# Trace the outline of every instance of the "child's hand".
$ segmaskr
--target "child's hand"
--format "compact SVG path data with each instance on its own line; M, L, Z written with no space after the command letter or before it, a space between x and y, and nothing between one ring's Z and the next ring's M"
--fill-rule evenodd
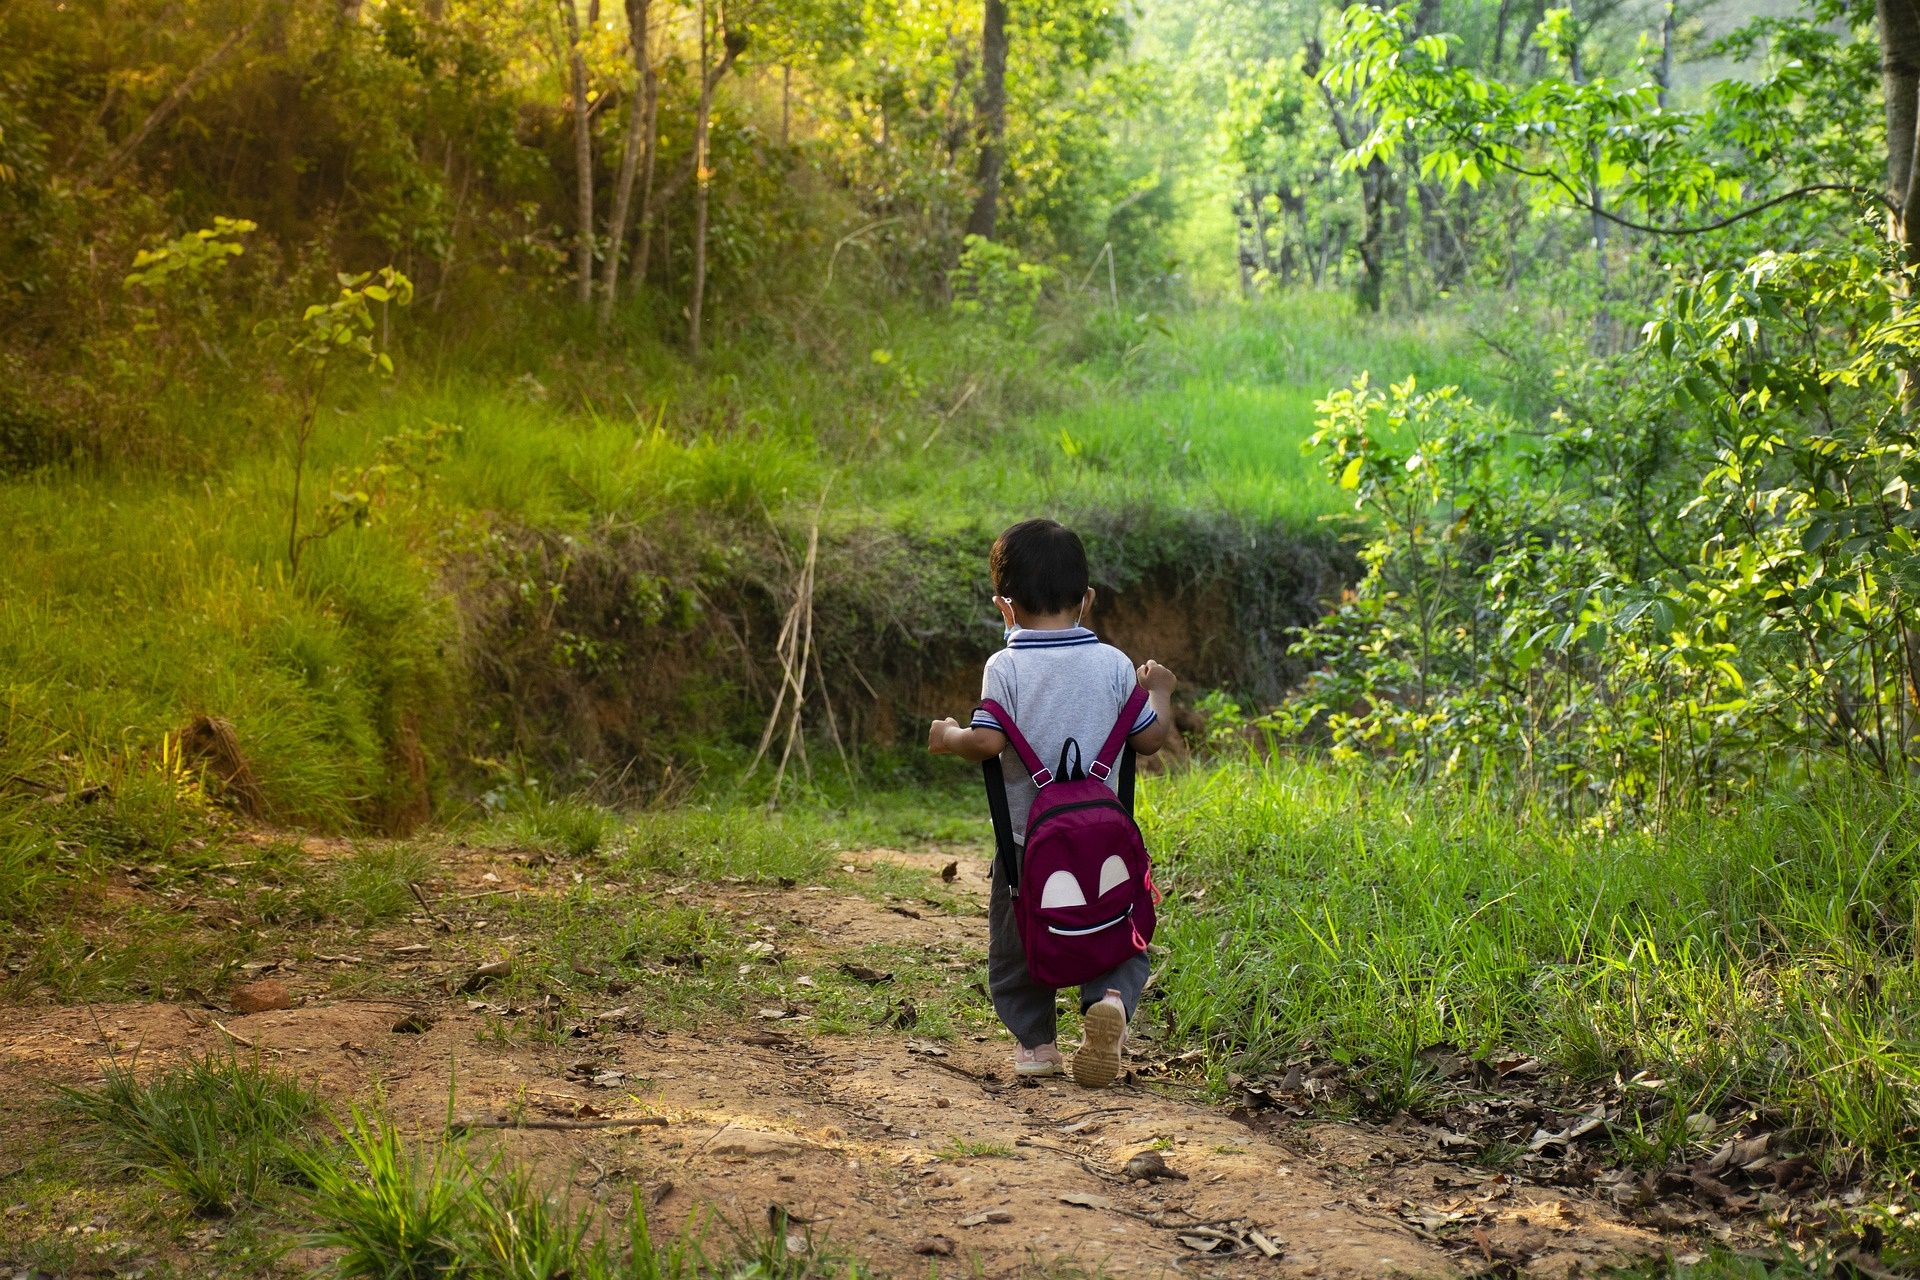
M1146 689L1150 695L1170 695L1177 683L1174 673L1170 669L1152 660L1137 668L1137 677L1140 685Z
M933 754L949 754L947 739L949 730L959 730L959 725L955 718L949 717L944 719L933 721L930 727L928 743L928 751Z

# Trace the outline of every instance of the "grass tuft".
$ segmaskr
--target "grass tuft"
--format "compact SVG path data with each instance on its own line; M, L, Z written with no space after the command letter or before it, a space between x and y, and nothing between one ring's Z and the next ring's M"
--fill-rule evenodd
M94 1089L63 1088L65 1101L96 1128L99 1138L123 1168L145 1172L185 1199L194 1213L219 1216L256 1200L268 1185L293 1181L302 1167L309 1122L321 1108L316 1093L290 1074L263 1067L257 1059L208 1056L141 1082L131 1064L109 1063L104 1084Z

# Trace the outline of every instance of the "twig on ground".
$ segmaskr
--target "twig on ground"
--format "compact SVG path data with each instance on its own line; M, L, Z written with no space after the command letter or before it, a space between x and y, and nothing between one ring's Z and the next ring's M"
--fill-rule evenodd
M456 1134L476 1129L503 1130L534 1130L557 1131L598 1130L637 1127L667 1127L670 1123L667 1118L654 1116L602 1118L572 1120L562 1119L540 1120L536 1119L518 1120L499 1118L475 1118L458 1120L449 1126L449 1131Z
M258 1049L256 1042L233 1032L217 1019L213 1019L212 1025L233 1041L248 1049Z
M454 927L429 904L424 891L418 883L408 880L407 885L410 892L425 913L441 931L452 933Z

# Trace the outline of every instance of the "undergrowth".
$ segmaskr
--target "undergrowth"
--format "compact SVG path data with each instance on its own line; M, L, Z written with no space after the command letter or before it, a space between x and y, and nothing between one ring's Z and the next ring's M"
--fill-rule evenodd
M1647 1068L1678 1117L1741 1097L1817 1146L1842 1170L1859 1156L1890 1170L1911 1168L1920 1132L1920 1032L1911 1015L1920 992L1913 859L1920 850L1911 794L1867 783L1835 783L1811 795L1758 800L1726 814L1677 814L1659 829L1597 832L1505 796L1462 794L1276 758L1252 758L1144 787L1143 819L1168 899L1158 941L1172 950L1157 976L1169 1029L1257 1067L1309 1049L1350 1063L1408 1064L1422 1047L1445 1042L1477 1055L1508 1048L1538 1055L1574 1079L1628 1078Z

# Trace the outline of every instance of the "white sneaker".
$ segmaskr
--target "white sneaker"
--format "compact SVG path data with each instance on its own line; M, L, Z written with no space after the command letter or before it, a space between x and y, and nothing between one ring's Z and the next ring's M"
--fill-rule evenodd
M1118 1075L1125 1044L1127 1016L1122 994L1110 988L1105 997L1085 1010L1083 1043L1072 1059L1073 1079L1083 1087L1097 1089L1109 1087Z
M1017 1076L1030 1077L1054 1076L1061 1074L1065 1067L1065 1060L1054 1043L1048 1043L1031 1049L1021 1046L1016 1046L1014 1070Z

